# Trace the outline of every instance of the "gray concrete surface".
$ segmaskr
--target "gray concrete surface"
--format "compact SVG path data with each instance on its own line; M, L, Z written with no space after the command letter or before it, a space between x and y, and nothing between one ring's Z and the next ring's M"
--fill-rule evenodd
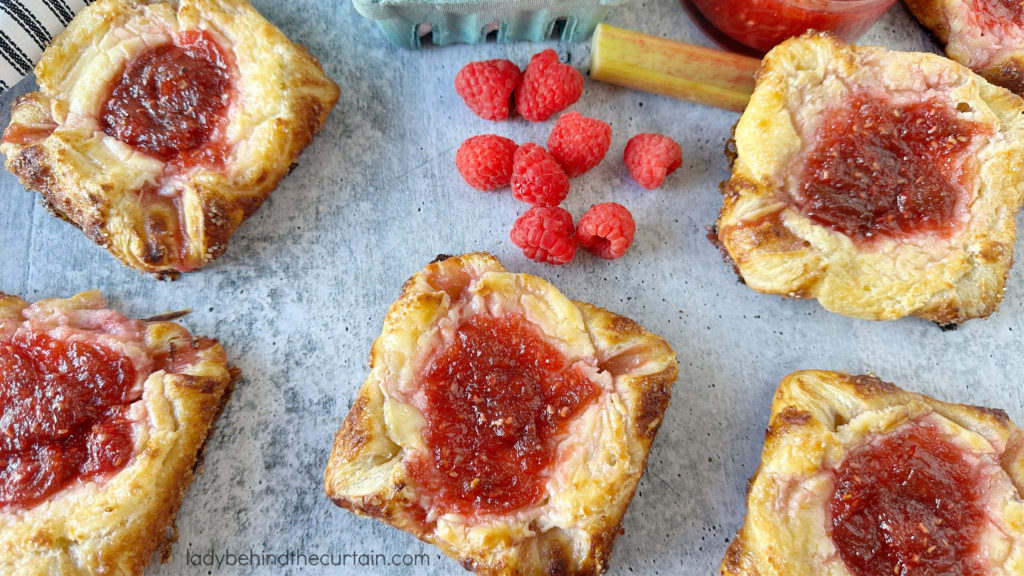
M530 55L549 45L586 74L590 45L533 44L458 46L410 52L394 47L346 2L256 0L257 7L294 39L308 46L342 87L341 99L323 131L271 198L235 235L226 254L211 266L173 282L161 282L128 269L69 225L54 218L6 172L0 175L0 290L36 300L100 287L114 306L137 317L189 307L195 311L182 321L196 333L218 337L244 374L208 448L205 470L192 487L178 517L178 538L170 564L150 566L151 576L215 574L378 574L386 576L463 573L458 565L407 534L336 508L321 492L322 475L333 437L366 374L369 348L404 280L437 254L487 249L513 270L544 275L568 295L630 316L674 344L681 368L673 399L615 549L610 575L705 575L715 573L727 544L744 518L744 489L758 462L772 391L784 374L807 367L869 373L943 399L1003 408L1024 424L1021 347L1024 342L1024 270L1014 270L1000 311L949 333L916 319L876 324L828 314L816 304L757 294L742 285L704 236L720 206L718 185L728 174L722 150L737 115L588 80L576 111L608 120L614 130L611 152L599 167L573 182L567 207L578 218L591 203L614 200L632 209L639 228L628 257L608 263L584 253L563 269L528 262L507 238L512 222L526 208L508 193L486 194L467 188L454 169L455 150L466 137L488 131L543 144L552 124L491 123L473 116L451 88L455 72L469 60L506 57L525 65ZM645 191L630 180L621 162L621 151L631 134L659 130L677 139L684 149L684 165L657 191ZM675 39L708 44L674 0L635 0L610 14L609 23ZM346 567L297 565L287 568L209 566L210 553L247 555L264 554L345 555ZM935 49L899 4L864 39L902 49ZM381 566L377 555L426 554L428 566ZM13 97L34 87L28 80L0 99L0 119L6 126Z

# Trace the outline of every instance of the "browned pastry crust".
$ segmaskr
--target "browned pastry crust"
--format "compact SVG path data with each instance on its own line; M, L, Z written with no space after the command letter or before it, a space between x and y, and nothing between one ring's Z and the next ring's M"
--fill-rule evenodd
M931 31L944 46L949 57L971 68L991 82L1008 89L1020 95L1024 95L1024 27L994 15L978 14L975 9L991 4L991 0L904 0L909 9L925 28ZM985 23L989 18L994 21Z
M847 576L851 574L833 546L824 508L834 489L831 470L853 450L910 421L925 420L941 429L943 434L985 462L989 499L985 508L991 526L983 533L981 557L985 559L987 576L1007 576L1024 574L1024 432L1001 410L946 403L896 387L873 376L853 376L832 371L798 371L784 378L775 394L761 462L748 488L746 521L726 552L721 567L722 576Z
M170 1L100 0L82 10L67 29L53 41L34 71L40 90L16 98L1 150L6 156L6 166L27 188L41 192L48 207L131 267L150 273L171 276L201 267L222 254L233 231L260 206L322 126L340 94L337 85L325 75L318 61L299 45L293 44L245 0L180 0ZM228 151L223 167L202 165L169 174L163 161L103 132L98 117L111 87L131 58L151 46L171 42L180 32L199 30L208 33L231 55L234 68L232 94L222 140Z
M569 301L546 281L530 275L508 273L493 256L476 252L430 264L407 281L398 300L392 305L371 354L371 372L337 434L324 479L325 492L338 506L381 520L434 544L469 570L484 575L590 575L604 572L625 512L644 469L650 446L660 425L678 369L671 346L630 320L582 302ZM395 390L417 386L416 378L430 352L442 339L438 325L466 310L521 314L568 357L597 367L603 380L600 396L570 423L540 503L504 514L465 515L425 510L418 505L421 488L405 467L410 457L425 449L421 433L425 417L413 406L395 398Z
M745 283L757 291L797 298L816 298L823 307L843 315L885 321L910 314L946 325L992 314L1001 300L1012 259L1016 233L1014 217L1024 198L1024 172L1016 169L1024 156L1024 103L1014 94L995 86L948 59L929 54L892 52L878 47L853 47L826 35L806 35L778 45L765 57L751 101L735 128L736 155L717 226L717 238L735 264ZM919 102L924 94L952 110L957 121L980 127L981 134L972 138L964 158L964 180L955 184L965 195L957 209L956 229L945 236L924 231L904 238L880 238L865 248L848 235L818 223L797 207L801 169L831 108L857 91L884 95L903 104Z
M183 327L173 322L157 321L143 323L145 355L172 358L170 367L153 372L144 381L142 396L132 407L135 417L135 454L126 466L105 479L73 482L41 503L28 508L0 508L0 573L28 576L61 575L142 574L157 550L173 541L173 520L193 477L197 460L240 372L227 366L224 350L215 340L193 338ZM67 299L44 300L31 305L33 310L46 312L46 317L58 318L102 312L106 305L100 293L92 290ZM0 294L0 328L20 324L29 304L18 297ZM55 324L54 330L65 330L76 321ZM80 333L104 338L92 329Z

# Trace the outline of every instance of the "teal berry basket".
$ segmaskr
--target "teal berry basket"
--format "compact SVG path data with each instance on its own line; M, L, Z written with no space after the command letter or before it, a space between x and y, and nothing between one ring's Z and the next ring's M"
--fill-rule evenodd
M408 49L419 49L423 38L429 36L434 45L483 42L491 38L503 43L523 40L542 41L557 37L564 42L580 42L590 37L598 23L602 21L610 9L629 0L353 0L354 7L361 15L376 22L391 42Z

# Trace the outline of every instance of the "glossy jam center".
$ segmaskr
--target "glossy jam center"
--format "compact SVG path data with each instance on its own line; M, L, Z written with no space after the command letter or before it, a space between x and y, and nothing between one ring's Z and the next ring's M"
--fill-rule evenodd
M67 342L42 334L34 334L26 337L0 342L0 490L0 506L32 506L79 478L90 478L116 471L127 463L133 452L132 427L126 415L137 373L129 359L104 347L80 342Z
M943 236L955 230L957 214L965 202L965 187L973 176L970 164L964 158L976 135L988 132L978 124L958 118L955 111L936 100L894 107L879 98L858 93L842 106L827 111L816 135L816 142L808 155L800 178L798 208L814 221L857 240L867 240L878 237L899 238L922 232L933 232Z
M450 342L436 354L421 375L426 400L424 438L430 454L413 466L412 474L435 495L434 506L444 511L494 513L509 512L538 502L544 493L545 478L541 475L553 462L557 440L568 422L598 395L597 387L572 367L563 354L543 339L536 329L512 314L497 319L479 315L461 324Z
M224 55L210 36L204 32L189 32L181 35L181 45L171 44L150 48L134 58L114 85L100 115L103 129L105 133L165 161L170 161L184 154L198 150L211 141L215 129L221 124L228 107L231 75Z
M975 553L984 518L982 480L978 465L971 462L962 448L944 439L932 425L913 423L851 452L835 472L835 491L828 507L832 540L845 564L854 576L898 575L905 576L982 576L984 572Z
M802 34L809 29L827 30L848 41L854 40L869 28L893 4L893 0L857 0L853 2L843 0L683 0L684 5L694 13L696 22L714 39L730 49L736 49L731 41L737 42L762 54L785 39ZM721 42L722 35L729 37Z

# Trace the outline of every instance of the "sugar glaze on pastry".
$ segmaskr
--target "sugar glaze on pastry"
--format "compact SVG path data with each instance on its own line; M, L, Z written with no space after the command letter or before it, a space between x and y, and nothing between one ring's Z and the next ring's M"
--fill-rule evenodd
M191 482L196 461L239 373L227 365L223 348L214 340L195 337L175 322L133 320L109 309L100 293L92 290L67 299L47 299L31 304L14 296L0 294L0 552L0 573L33 576L53 575L142 574L157 549L165 544L176 513Z
M825 308L845 315L880 320L912 315L948 325L993 313L1002 298L1016 236L1014 217L1024 198L1024 172L1016 168L1024 159L1024 103L1019 97L982 79L966 68L939 56L848 45L826 35L807 35L780 44L765 57L751 101L735 128L736 155L717 226L717 239L735 264L742 279L754 290L800 298L816 298Z
M760 467L748 487L746 521L725 555L721 568L722 576L878 576L886 573L907 576L1012 576L1024 573L1024 433L1000 410L945 403L923 395L908 392L874 377L815 370L792 373L782 381L774 398Z
M440 260L411 277L390 309L371 353L371 372L337 434L324 479L326 494L339 506L379 519L434 544L474 572L487 575L596 574L604 572L624 514L645 465L650 446L666 408L678 366L669 344L627 318L566 298L542 278L507 272L493 256L477 253Z
M182 0L166 1L100 0L80 12L68 28L48 47L35 70L40 90L16 98L0 149L6 156L6 166L27 188L41 192L48 207L131 267L166 276L197 269L222 254L233 231L258 208L321 127L340 94L337 85L326 77L317 60L268 22L245 0Z

